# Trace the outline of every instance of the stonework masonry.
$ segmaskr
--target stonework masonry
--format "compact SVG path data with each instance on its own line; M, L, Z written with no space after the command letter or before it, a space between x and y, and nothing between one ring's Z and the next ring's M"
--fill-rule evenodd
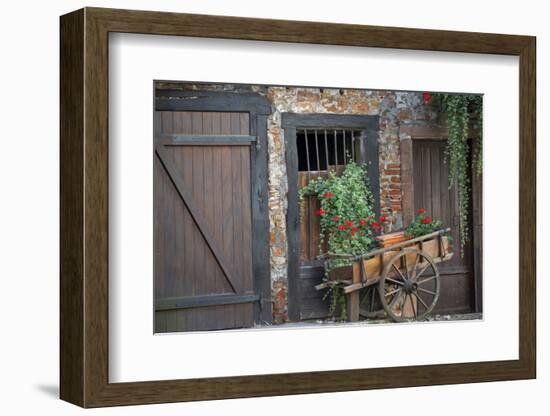
M268 183L270 230L270 260L272 285L273 323L281 323L288 320L287 247L286 221L288 184L286 170L284 132L281 126L281 114L285 112L368 115L379 115L379 172L381 213L390 218L394 229L402 228L403 222L402 183L412 180L401 176L400 146L401 140L411 139L406 133L400 133L400 128L404 125L418 124L423 125L435 123L435 116L424 103L421 93L373 90L258 86L223 84L192 84L166 83L158 86L159 88L238 92L255 92L268 98L272 105L272 112L268 119Z

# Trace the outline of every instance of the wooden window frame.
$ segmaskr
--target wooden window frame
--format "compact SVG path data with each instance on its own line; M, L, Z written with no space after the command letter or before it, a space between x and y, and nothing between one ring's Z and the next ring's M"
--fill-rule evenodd
M288 315L290 320L295 321L300 320L299 294L299 267L300 262L299 255L300 246L299 235L300 213L298 197L298 161L296 137L296 129L348 129L361 130L365 132L366 140L359 141L359 151L355 153L359 163L366 163L368 167L368 176L374 200L374 207L377 217L380 213L379 157L378 147L379 143L379 116L365 115L304 113L281 113L282 128L284 132L286 165L288 186L287 199L287 213L286 217L288 250L287 255L288 303Z
M526 36L294 21L93 8L84 8L61 17L60 28L60 315L60 395L62 399L83 407L90 407L328 392L536 378L536 37ZM109 383L108 294L109 283L108 266L108 150L109 34L114 32L153 35L182 36L364 47L507 55L519 57L519 102L515 104L519 112L519 211L521 222L519 229L519 317L519 355L517 359L462 363L418 365L293 373L118 383Z

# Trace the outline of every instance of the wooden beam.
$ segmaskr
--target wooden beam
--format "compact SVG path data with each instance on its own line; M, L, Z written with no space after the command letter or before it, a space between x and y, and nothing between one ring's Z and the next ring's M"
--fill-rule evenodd
M218 111L249 112L253 108L255 114L262 114L267 115L271 114L271 102L265 97L257 93L227 92L226 93L210 91L192 91L166 90L156 89L155 109L159 111Z
M255 294L241 294L237 295L233 294L219 294L217 295L207 295L183 297L163 298L156 300L155 305L155 310L158 311L178 309L183 309L203 307L225 305L257 302L260 300L260 296Z
M289 127L314 128L347 129L365 129L372 123L378 124L378 116L360 115L336 114L330 114L292 113L282 113L282 124L283 128Z
M257 309L257 322L261 324L270 324L272 320L271 286L270 251L268 193L268 136L267 115L250 112L250 134L257 137L255 145L250 147L251 159L250 169L252 180L251 204L252 208L252 259L254 274L254 288L264 301Z
M347 308L348 320L351 322L355 322L359 321L360 309L360 295L359 291L355 291L347 294ZM355 284L360 283L361 281L362 270L358 261L353 262L353 267L352 282Z
M167 146L182 146L186 145L197 146L215 146L219 145L228 146L237 146L250 145L256 142L256 137L247 135L193 135L171 134L165 134L161 136L161 144Z
M288 185L287 200L288 209L286 218L288 250L287 260L288 288L288 311L289 319L295 321L300 320L300 288L299 284L300 274L300 262L299 258L300 240L300 213L298 195L298 159L296 139L296 128L291 126L287 127L283 124L285 131L284 135L286 156L287 180Z

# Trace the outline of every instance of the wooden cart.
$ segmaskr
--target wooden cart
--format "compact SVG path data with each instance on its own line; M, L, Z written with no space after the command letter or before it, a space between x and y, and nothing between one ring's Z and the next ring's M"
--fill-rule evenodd
M367 288L377 289L379 302L386 315L394 321L422 320L430 314L438 301L440 290L440 278L437 264L451 259L453 255L448 236L450 229L446 228L423 236L411 239L360 255L330 255L324 256L325 261L334 264L335 260L351 260L351 266L338 267L331 270L324 282L316 286L317 290L330 289L336 287L342 289L346 296L348 321L359 321L361 301L360 292L365 293ZM371 290L372 295L371 304L373 306L375 290Z

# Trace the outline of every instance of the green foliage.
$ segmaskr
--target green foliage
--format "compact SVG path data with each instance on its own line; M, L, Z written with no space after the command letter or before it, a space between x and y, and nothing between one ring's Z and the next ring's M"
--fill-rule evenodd
M413 238L429 234L437 230L441 229L443 224L440 220L433 220L431 216L426 212L424 208L419 208L416 216L414 221L406 228L405 233L406 238Z
M320 202L320 209L317 213L320 218L320 236L321 244L327 240L329 253L358 255L366 252L379 244L375 236L380 232L381 226L375 219L372 194L370 190L366 173L366 168L350 160L341 176L337 176L332 170L326 178L319 177L310 181L306 187L302 188L299 195L302 213L305 196L317 196ZM340 319L345 319L345 297L337 287L330 290L331 296L331 316L338 308L340 311ZM330 262L327 268L327 274L332 268L351 264L350 260L338 259Z
M320 215L321 243L327 240L330 253L341 254L350 254L357 255L367 251L376 244L375 234L380 230L380 224L374 220L373 199L372 194L369 188L365 169L351 160L347 165L342 175L338 177L332 170L327 178L320 177L310 181L307 186L301 189L299 197L301 202L305 196L317 196L320 202L320 211L316 214Z
M343 321L347 320L347 316L346 299L344 289L335 285L328 289L323 298L325 301L330 295L330 302L328 314L332 317L336 317L337 312L339 312L338 319Z
M449 164L449 188L456 186L458 190L459 206L459 222L461 250L469 239L468 209L470 201L471 187L470 173L472 169L478 176L482 172L482 97L478 95L438 94L428 95L430 104L434 110L440 114L446 114L449 132L446 153ZM470 165L470 153L472 164Z

